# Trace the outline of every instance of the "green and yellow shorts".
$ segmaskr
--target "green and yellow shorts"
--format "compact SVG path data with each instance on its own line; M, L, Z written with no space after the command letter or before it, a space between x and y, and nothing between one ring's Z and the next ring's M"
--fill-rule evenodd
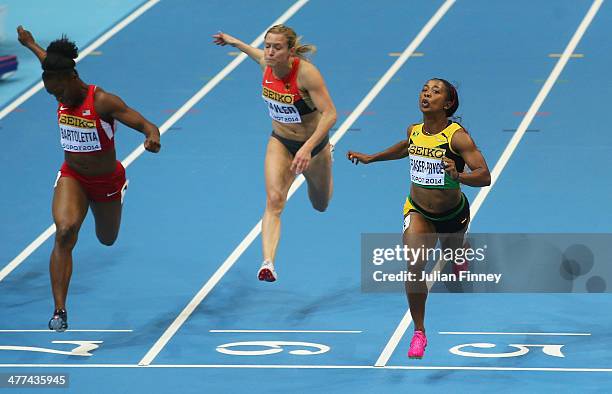
M469 202L462 192L460 204L448 211L437 214L428 212L419 206L411 200L410 196L407 197L403 210L404 216L404 231L408 228L410 221L410 212L417 212L423 216L428 221L433 224L437 233L456 233L463 229L469 224L470 216Z

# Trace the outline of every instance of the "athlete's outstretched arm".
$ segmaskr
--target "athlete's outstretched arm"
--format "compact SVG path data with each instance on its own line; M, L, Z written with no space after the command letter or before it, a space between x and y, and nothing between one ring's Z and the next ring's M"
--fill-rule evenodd
M253 47L230 35L226 33L219 31L218 33L213 35L214 43L221 46L229 45L237 48L246 54L252 59L259 64L262 69L265 67L264 58L264 51L261 49Z
M347 158L351 161L356 164L360 163L367 164L374 162L381 161L397 160L404 158L408 156L408 140L403 140L383 151L373 154L366 154L358 152L352 151L347 152Z
M368 164L373 162L403 159L409 155L409 142L412 126L410 126L407 131L407 139L399 142L383 151L371 155L353 151L349 151L347 154L347 158L355 164L361 163Z
M46 56L46 52L43 48L38 45L30 32L27 30L25 30L21 25L17 27L18 41L24 46L32 51L37 57L41 63L45 60Z
M157 127L146 119L139 113L126 105L120 97L108 93L99 88L96 90L95 103L95 109L102 118L112 118L117 120L129 127L143 133L146 137L144 144L145 149L151 152L158 153L161 147L160 140L160 133Z
M459 130L453 136L451 143L453 150L460 154L472 172L466 172L458 173L455 167L455 162L445 157L443 160L445 164L445 171L454 179L465 185L479 187L489 186L491 183L491 176L486 162L482 154L475 144L473 140L465 130Z

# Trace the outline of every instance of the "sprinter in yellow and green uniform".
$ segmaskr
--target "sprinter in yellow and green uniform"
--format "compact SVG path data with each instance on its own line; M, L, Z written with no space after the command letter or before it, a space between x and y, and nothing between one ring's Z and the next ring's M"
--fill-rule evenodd
M458 108L459 100L455 87L445 79L435 78L428 81L423 87L419 96L419 106L423 116L423 122L408 127L407 138L385 150L372 155L351 151L346 155L354 164L410 158L410 192L404 205L403 244L410 248L433 248L439 239L443 248L461 248L463 243L463 235L466 231L470 220L469 205L467 199L460 189L461 184L477 187L489 186L491 179L489 169L483 156L466 130L460 124L450 120ZM422 358L427 344L424 325L425 307L428 291L426 281L406 281L406 291L410 309L415 328L408 353L409 358ZM421 259L408 264L408 270L417 278L421 278L426 261ZM470 171L465 171L466 164Z
M409 154L411 183L423 189L452 190L455 192L448 192L444 194L457 193L460 188L459 176L464 172L465 160L452 147L451 141L456 132L464 129L460 124L449 121L449 125L440 132L432 135L423 130L424 123L414 125L409 128ZM436 233L455 233L466 227L469 221L469 204L464 194L460 193L458 204L445 212L438 213L429 211L417 204L409 194L404 205L404 231L408 228L411 216L409 212L418 212L434 226ZM449 174L446 170L445 158L454 163L456 175Z

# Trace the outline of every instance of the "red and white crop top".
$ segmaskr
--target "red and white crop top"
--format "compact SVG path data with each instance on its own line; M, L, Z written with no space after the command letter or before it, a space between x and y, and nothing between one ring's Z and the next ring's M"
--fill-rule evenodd
M114 148L115 121L109 123L102 120L96 112L94 102L96 87L95 85L89 85L87 96L81 105L77 107L68 107L60 103L57 110L61 145L64 151L76 153L96 153L102 151L106 151Z
M268 107L270 117L274 120L283 123L302 123L302 116L317 111L309 96L303 96L297 85L297 77L301 58L295 57L290 72L284 78L279 79L274 76L272 70L268 65L265 69L262 82L263 87L262 92L262 96Z

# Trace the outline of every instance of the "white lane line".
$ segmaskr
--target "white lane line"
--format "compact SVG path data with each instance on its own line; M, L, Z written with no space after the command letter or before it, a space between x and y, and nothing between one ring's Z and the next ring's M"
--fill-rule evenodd
M139 363L141 365L149 365L167 343L198 306L260 233L262 224L261 219L234 250L202 288L194 297ZM456 0L447 0L419 33L402 54L392 65L347 118L330 139L330 143L336 144L391 79L400 68L404 64L439 20ZM294 182L289 191L287 199L288 201L304 182L305 178L301 174Z
M95 50L132 22L153 6L157 4L160 0L149 0L109 30L102 35L91 44L80 52L78 58L74 61L78 62ZM41 80L0 111L0 120L2 119L26 101L43 88L43 82Z
M444 335L523 335L546 336L591 336L591 333L558 333L536 332L439 332L439 334Z
M552 89L575 49L594 18L603 2L603 0L595 0L588 11L572 37L564 51L521 122L518 127L495 166L491 172L491 184L489 187L481 188L474 200L472 207L477 211L499 178L501 173L511 157L547 96Z
M612 368L568 368L546 367L483 367L461 366L387 366L381 369L408 370L453 370L476 371L506 371L529 372L608 372L608 373L612 372Z
M69 329L64 332L95 332L118 333L126 333L133 332L133 330L125 329ZM10 330L0 329L0 333L55 333L51 330L40 330L36 329L24 330Z
M388 342L375 363L375 367L384 367L395 350L409 325L413 322L412 321L409 308L400 321Z
M0 282L22 263L26 259L52 235L54 234L56 229L55 224L52 224L11 261L4 267L0 271Z
M342 330L211 330L208 332L215 333L320 333L343 334L351 334L362 333L362 331Z
M439 371L443 370L482 371L502 371L521 372L587 372L591 373L595 372L612 373L612 368L565 368L543 367L486 367L464 366L388 366L381 368L370 365L261 365L239 364L162 364L143 366L132 364L0 364L0 368L165 368L188 369L202 368L203 369L333 369L361 369L384 370L416 370Z
M519 126L517 130L503 152L491 173L491 185L480 189L471 207L471 215L473 220L482 204L497 180L539 109L558 78L580 40L602 4L603 0L595 0L565 49L562 56L556 64ZM375 364L375 366L380 367L385 366L411 322L410 310L408 309Z
M195 105L215 87L230 73L248 57L243 53L232 61L213 78L209 81L192 97L178 110L164 122L164 124L159 128L161 136L177 122ZM52 235L54 234L56 229L53 223L40 235L0 271L0 282L22 263L26 259ZM138 158L145 150L141 143L138 147L122 160L122 164L126 168ZM305 4L309 0L300 0L287 10L287 12L295 12ZM258 47L264 39L265 31L251 44Z
M204 298L221 279L239 257L261 232L261 219L252 229L225 261L210 278L163 334L153 346L138 364L149 365L152 361ZM242 52L222 72L217 75L194 96L198 100L217 84L232 70L248 57ZM274 22L270 26L284 23L308 2L308 0L299 0ZM144 151L144 147L139 147L126 158L125 162L129 164ZM269 26L249 45L258 47L263 41ZM189 102L175 114L162 127L166 126L173 119L175 115L181 116L189 110L192 105L188 106Z

